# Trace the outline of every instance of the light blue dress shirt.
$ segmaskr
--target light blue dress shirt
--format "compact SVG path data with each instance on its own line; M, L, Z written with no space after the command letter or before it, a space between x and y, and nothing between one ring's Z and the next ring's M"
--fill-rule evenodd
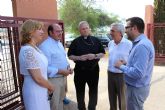
M127 62L129 54L132 48L132 42L129 40L123 37L121 41L119 41L121 42L117 44L113 41L115 40L111 40L108 45L109 55L108 70L109 71L116 73L122 73L122 71L114 66L116 62L116 61L121 60L125 60L123 61Z
M148 86L150 83L153 69L155 57L155 52L154 47L151 41L143 34L142 34L136 38L133 43L133 47L131 51L129 56L127 65L121 65L120 68L125 74L125 77L126 83L132 86L137 87L141 87Z
M50 37L48 37L39 47L43 52L47 58L48 60L48 77L60 77L63 75L57 74L59 69L67 69L67 68L69 64L66 57L66 53L64 48L61 42L59 41L57 41Z

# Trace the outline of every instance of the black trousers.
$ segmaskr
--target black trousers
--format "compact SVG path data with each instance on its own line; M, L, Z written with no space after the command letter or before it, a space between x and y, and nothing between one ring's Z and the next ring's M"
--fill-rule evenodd
M110 106L110 110L117 110L117 99L118 97L119 110L126 110L126 98L125 93L126 87L124 78L124 74L122 73L115 73L108 71L108 90L109 98Z
M85 99L84 101L85 95L85 88L86 84L88 85L89 89L89 97L88 110L96 110L97 101L98 97L98 86L99 74L99 70L97 69L93 69L95 70L75 70L74 80L76 91L77 101L78 105L78 109L81 110L86 110Z

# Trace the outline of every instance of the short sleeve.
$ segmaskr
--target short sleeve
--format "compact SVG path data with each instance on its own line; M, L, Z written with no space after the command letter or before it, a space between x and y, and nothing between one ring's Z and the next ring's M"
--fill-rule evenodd
M70 46L69 45L68 54L67 52L68 57L72 55L77 55L76 52L77 45L78 39L74 39L76 40L73 40Z
M37 58L37 54L36 51L30 48L25 50L24 49L24 53L23 56L24 54L25 68L28 69L37 69L41 66L39 66L39 62Z

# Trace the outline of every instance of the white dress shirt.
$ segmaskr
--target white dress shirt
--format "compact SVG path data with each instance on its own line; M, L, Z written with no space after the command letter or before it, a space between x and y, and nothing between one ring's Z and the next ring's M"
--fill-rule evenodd
M129 54L132 48L132 42L127 39L123 37L121 41L119 41L121 42L117 44L113 41L115 40L110 41L108 45L109 55L108 70L109 71L116 73L122 73L122 72L121 70L114 67L115 63L119 60L125 60L123 61L127 62Z

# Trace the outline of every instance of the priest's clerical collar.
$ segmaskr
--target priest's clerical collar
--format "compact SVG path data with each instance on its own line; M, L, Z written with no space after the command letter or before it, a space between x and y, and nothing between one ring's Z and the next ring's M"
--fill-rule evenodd
M87 39L91 36L89 35L87 36L81 36L84 37L82 38L86 40Z
M83 38L85 39L89 38L87 37L87 36Z

